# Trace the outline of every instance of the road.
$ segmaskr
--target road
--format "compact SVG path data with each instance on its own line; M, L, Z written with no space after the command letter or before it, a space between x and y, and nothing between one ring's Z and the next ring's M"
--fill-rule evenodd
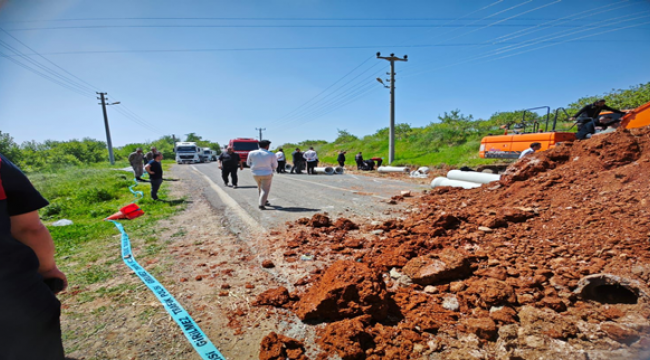
M172 170L176 176L186 181L191 181L193 191L202 191L204 196L216 210L222 210L227 216L232 229L236 232L247 231L266 232L288 221L293 221L302 217L310 217L314 214L326 212L332 217L349 217L356 216L377 218L389 214L393 205L388 204L387 200L404 190L419 191L426 190L425 186L404 181L351 174L336 175L276 174L273 179L269 200L272 205L265 210L258 209L258 192L256 184L249 169L239 171L239 187L235 190L224 185L217 162L203 164L187 165L175 165Z

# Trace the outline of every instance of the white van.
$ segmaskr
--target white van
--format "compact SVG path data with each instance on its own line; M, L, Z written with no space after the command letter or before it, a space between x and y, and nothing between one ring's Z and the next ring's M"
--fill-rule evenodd
M174 151L176 155L176 161L178 164L189 163L198 163L203 162L202 153L202 149L194 142L176 142L175 144Z

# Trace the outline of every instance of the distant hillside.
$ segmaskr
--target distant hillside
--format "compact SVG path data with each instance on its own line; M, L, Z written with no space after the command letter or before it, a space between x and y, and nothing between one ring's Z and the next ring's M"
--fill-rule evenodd
M466 165L471 166L495 162L496 160L479 159L478 152L481 139L486 135L504 133L500 126L522 121L523 111L501 112L495 113L488 120L479 119L475 121L471 115L464 115L457 109L438 117L438 121L423 127L412 127L407 124L396 124L395 161L392 165L440 166L444 164L457 166ZM358 137L345 130L339 130L337 139L332 144L322 140L314 141L309 140L296 144L281 144L287 154L297 147L304 149L313 145L321 160L328 163L335 163L338 151L343 150L347 151L347 161L353 163L355 154L362 151L364 158L381 157L387 160L388 152L388 128L383 128L371 135ZM581 98L565 107L570 115L574 114L585 104L592 103L601 98L606 99L609 106L621 109L634 108L650 101L650 82L622 90L614 90L605 94ZM561 113L558 117L557 131L575 131L565 114ZM536 114L526 114L526 123L532 123L535 119L544 126L545 119Z

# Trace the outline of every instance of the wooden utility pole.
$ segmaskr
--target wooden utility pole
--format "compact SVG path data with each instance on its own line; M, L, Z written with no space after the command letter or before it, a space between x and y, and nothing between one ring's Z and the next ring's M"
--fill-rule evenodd
M115 162L110 132L108 120L106 106L106 101L105 96L107 93L96 92L101 96L97 99L101 101L103 111L104 121L107 141L107 145L109 154L109 160L112 166Z
M255 129L259 131L259 141L262 141L263 137L262 136L262 131L264 131L267 129L263 128L257 128Z
M386 60L390 62L390 91L390 116L389 139L389 155L388 162L390 165L394 161L395 153L395 74L395 61L408 61L408 56L405 54L403 58L395 57L393 53L388 57L384 57L380 56L380 52L377 52L377 58Z

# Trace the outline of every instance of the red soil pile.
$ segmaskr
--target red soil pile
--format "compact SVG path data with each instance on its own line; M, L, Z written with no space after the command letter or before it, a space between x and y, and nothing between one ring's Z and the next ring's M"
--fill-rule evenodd
M260 360L308 360L305 354L304 344L297 340L272 332L264 338L261 343L260 356Z
M367 265L353 261L343 260L335 263L327 269L318 283L313 286L304 294L296 305L296 313L301 320L325 320L334 321L362 315L368 315L377 320L381 320L386 317L388 309L386 299L387 295L384 282L380 273L371 270Z
M337 354L344 359L418 359L429 356L447 359L485 358L510 359L556 358L561 359L650 359L650 308L647 296L650 272L650 128L641 128L597 136L589 140L564 144L549 151L532 155L513 164L499 181L475 189L437 188L424 196L404 201L414 207L400 219L364 225L357 231L314 225L326 222L320 217L308 227L296 226L289 231L288 241L297 252L314 254L320 262L329 259L355 259L336 262L301 297L295 311L301 319L332 321L319 331L318 343L325 354ZM626 286L605 285L589 290L602 297L584 297L578 285L581 278L598 273L613 274L625 280Z
M270 289L258 295L256 299L253 303L253 305L268 305L276 307L280 307L290 302L291 298L288 290L284 287Z

